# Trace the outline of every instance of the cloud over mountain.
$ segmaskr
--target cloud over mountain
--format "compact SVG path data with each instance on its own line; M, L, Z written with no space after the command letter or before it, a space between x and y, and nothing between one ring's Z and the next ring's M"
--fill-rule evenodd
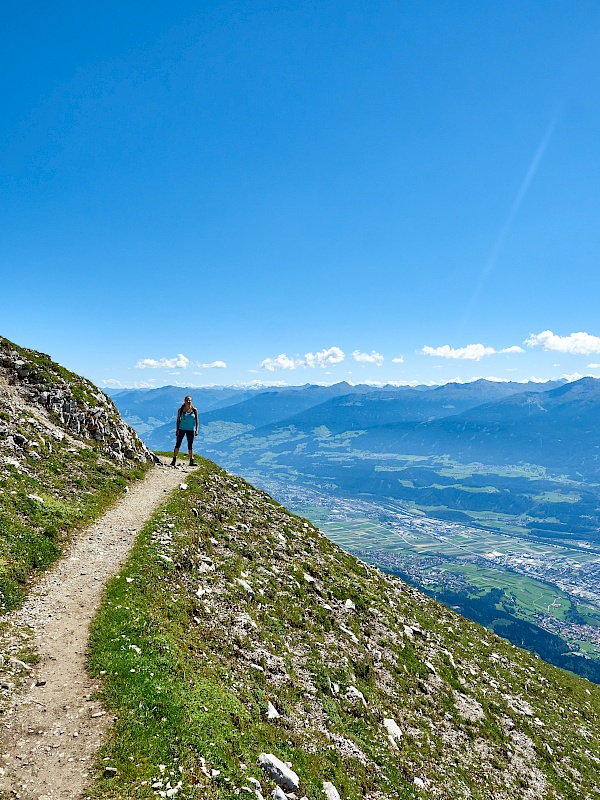
M365 363L374 364L380 367L384 360L384 356L374 350L371 351L371 353L362 352L359 350L354 350L351 355L354 360L360 363Z
M135 369L156 369L165 368L169 369L182 368L186 368L190 364L190 360L182 354L178 354L175 358L169 358L154 359L148 358L139 360L135 365Z
M448 344L434 348L429 346L424 346L420 352L425 355L451 359L479 361L486 356L500 354L521 353L525 351L519 346L513 346L499 350L479 344L470 344L462 348L451 348Z
M274 371L278 369L293 369L310 367L311 368L319 367L323 368L341 363L345 358L344 352L338 347L334 346L314 353L308 352L301 358L290 358L284 352L275 358L267 358L262 361L259 366L269 371Z
M589 334L585 332L574 332L567 336L560 336L555 334L550 330L546 330L536 335L532 335L523 342L530 347L541 346L546 350L550 350L572 354L581 354L585 355L600 354L600 337Z

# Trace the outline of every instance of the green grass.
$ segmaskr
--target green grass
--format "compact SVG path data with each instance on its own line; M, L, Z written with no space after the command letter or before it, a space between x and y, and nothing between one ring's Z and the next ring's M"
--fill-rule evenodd
M295 683L276 692L269 688L261 671L246 669L243 677L234 675L228 662L234 653L232 637L201 610L193 593L182 592L181 574L156 558L157 547L151 533L172 520L175 525L177 551L184 554L200 547L210 555L209 535L223 535L223 527L189 518L188 497L177 496L145 526L125 570L108 584L105 601L93 627L90 662L93 673L104 676L104 699L120 718L101 753L102 762L116 765L119 777L109 784L99 779L92 796L137 798L153 796L147 785L159 776L158 763L167 764L177 780L180 766L186 783L186 797L233 797L232 789L244 783L245 775L239 763L250 764L250 773L262 779L254 763L260 751L277 752L282 759L291 761L314 788L308 790L309 798L321 798L320 783L323 779L333 780L347 798L358 798L373 781L358 765L355 775L347 775L335 753L305 752L302 733L287 730L283 741L279 727L265 718L268 699L291 711L306 699L304 691ZM290 624L300 631L312 624L321 638L323 620L318 614L310 624L303 611L307 592L299 589L292 601L277 598L275 582L265 590L276 605L261 617L265 637L282 646L282 635ZM244 559L233 555L224 568L230 580L239 577L251 552ZM209 781L201 770L201 757L222 775ZM365 725L352 715L343 714L343 726L361 730ZM196 496L200 495L201 478L195 475L187 481ZM366 602L360 592L353 591L357 604ZM340 671L333 676L340 680L345 676ZM283 630L276 622L285 618ZM204 465L205 476L213 470Z
M45 452L41 461L31 462L29 475L8 464L0 477L0 614L17 606L23 601L28 585L35 575L49 566L61 555L71 535L101 515L121 495L128 482L142 478L146 468L139 466L118 466L101 457L95 449L83 447L76 452L69 452L72 448L64 443L53 443L53 452Z
M495 588L499 588L505 591L508 596L513 596L520 611L528 618L532 619L535 612L547 612L548 606L555 601L561 605L557 608L552 609L553 615L562 620L571 604L569 597L559 589L527 576L500 570L488 569L475 565L467 564L455 565L451 564L443 567L451 572L465 575L471 584L484 591Z

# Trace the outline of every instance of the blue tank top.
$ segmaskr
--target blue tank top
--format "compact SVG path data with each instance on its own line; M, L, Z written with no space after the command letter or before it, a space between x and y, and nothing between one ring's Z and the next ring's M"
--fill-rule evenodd
M188 413L184 411L182 411L180 416L179 427L180 430L195 430L195 415L193 411Z

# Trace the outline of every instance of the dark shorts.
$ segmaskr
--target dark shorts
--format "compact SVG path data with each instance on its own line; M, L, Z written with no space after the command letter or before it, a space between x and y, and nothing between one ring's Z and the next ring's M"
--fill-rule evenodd
M189 450L193 449L194 434L194 430L179 430L177 434L176 445L175 444L176 449L179 449L184 438L187 436L188 446Z

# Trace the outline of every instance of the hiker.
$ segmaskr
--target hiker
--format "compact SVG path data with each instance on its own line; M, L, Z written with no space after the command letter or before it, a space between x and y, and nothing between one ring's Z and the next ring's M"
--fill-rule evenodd
M178 409L176 431L177 438L172 460L170 465L175 467L178 453L184 437L187 437L188 446L189 462L189 466L196 466L193 456L193 444L194 436L198 436L198 414L197 410L192 404L192 396L186 396L183 405Z

